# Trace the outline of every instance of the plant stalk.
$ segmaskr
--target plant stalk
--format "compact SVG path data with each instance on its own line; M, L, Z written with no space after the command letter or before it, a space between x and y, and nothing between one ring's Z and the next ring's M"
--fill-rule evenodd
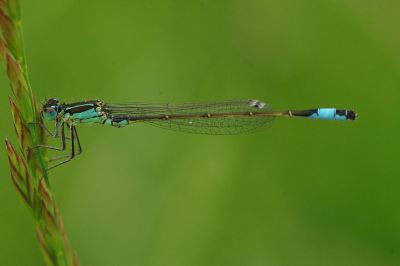
M35 148L37 145L45 143L46 139L45 133L41 126L42 119L38 110L38 104L34 95L29 79L24 49L20 4L19 0L0 0L0 60L5 62L12 95L9 99L16 135L18 139L18 152L6 138L5 144L9 162L12 181L19 195L31 211L36 222L36 234L46 265L75 266L79 265L76 254L72 252L61 216L50 188L49 180L46 169L47 165L47 159L45 151Z

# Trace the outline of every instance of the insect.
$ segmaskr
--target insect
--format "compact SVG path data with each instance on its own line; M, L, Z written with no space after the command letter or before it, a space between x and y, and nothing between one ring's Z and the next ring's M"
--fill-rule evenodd
M85 101L69 103L61 103L57 98L50 98L44 103L42 113L44 120L54 121L54 132L47 130L55 138L61 137L61 147L55 147L44 145L38 145L41 147L56 150L66 150L66 141L68 137L71 142L71 154L57 157L56 160L65 159L51 165L48 170L68 162L83 152L76 127L79 124L92 123L113 126L118 128L137 123L146 123L163 128L178 131L192 133L218 135L228 135L250 133L268 125L277 117L302 117L314 119L333 120L355 120L357 115L354 111L345 109L327 108L320 108L301 110L273 111L266 103L254 99L199 103L169 104L128 103L120 104L111 104L98 100ZM66 128L69 128L69 137L66 136Z

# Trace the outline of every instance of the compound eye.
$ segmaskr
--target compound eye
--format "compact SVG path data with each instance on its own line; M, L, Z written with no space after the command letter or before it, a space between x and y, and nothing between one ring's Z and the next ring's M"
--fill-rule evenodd
M43 110L47 113L50 113L55 112L55 106L51 106L49 107L45 107L45 110Z
M45 104L47 106L53 106L58 104L59 102L59 100L55 98L51 98L47 100Z
M57 116L56 106L55 108L55 106L52 106L48 107L44 107L44 109L43 116L45 120L55 120Z

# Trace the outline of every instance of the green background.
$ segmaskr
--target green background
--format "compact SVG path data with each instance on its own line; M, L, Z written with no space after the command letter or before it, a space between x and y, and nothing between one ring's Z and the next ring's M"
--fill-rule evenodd
M303 119L280 119L267 131L245 136L205 136L171 132L145 125L136 125L121 129L92 125L79 127L84 154L71 163L51 172L52 187L63 216L72 246L78 253L82 265L172 265L177 266L234 265L400 265L399 158L400 43L399 0L327 0L173 1L83 0L33 1L23 0L22 4L26 51L32 83L38 98L55 97L68 101L99 98L105 101L182 102L249 98L263 99L276 109L322 107L354 108L360 114L357 122L312 121ZM0 154L0 265L42 265L42 258L36 242L33 219L12 186L4 149ZM3 69L0 78L1 138L9 137L15 141L7 97L10 93Z

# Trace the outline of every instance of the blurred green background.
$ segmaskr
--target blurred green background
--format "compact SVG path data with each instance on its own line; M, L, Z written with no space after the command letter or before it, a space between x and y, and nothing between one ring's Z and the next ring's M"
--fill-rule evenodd
M398 13L400 2L392 0L297 1L293 0L204 1L50 0L34 1L22 0L27 57L33 86L38 98L58 97L66 101L98 98L106 101L183 102L251 98L263 99L276 109L322 107L353 108L359 112L359 120L353 123L282 119L267 131L245 136L204 136L171 132L145 125L136 125L121 129L92 125L79 127L84 154L72 162L51 172L53 190L63 215L72 246L78 253L82 265L172 265L177 266L234 265L400 265L400 184L398 167L400 126L397 109L400 98L400 38ZM4 150L0 155L0 265L42 265L42 258L36 242L33 219L12 186ZM7 97L11 93L2 66L0 100L2 108L1 139L8 137L15 141Z

